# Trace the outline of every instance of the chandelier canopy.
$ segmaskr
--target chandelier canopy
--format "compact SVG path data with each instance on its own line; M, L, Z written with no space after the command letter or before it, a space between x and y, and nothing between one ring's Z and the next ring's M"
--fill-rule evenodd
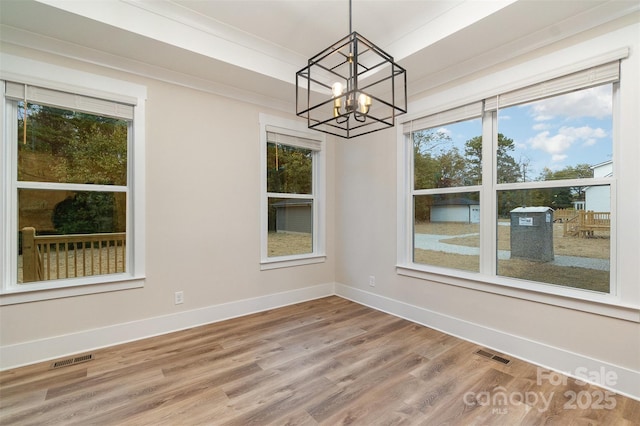
M351 0L349 0L349 35L343 38L308 60L308 65L296 73L296 114L307 119L309 128L345 138L352 138L394 126L396 116L407 112L406 72L404 68L396 64L391 56L356 32L351 30Z

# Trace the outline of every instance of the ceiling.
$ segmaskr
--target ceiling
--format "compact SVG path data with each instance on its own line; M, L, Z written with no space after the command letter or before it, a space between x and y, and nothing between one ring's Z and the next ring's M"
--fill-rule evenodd
M165 80L290 111L296 71L305 66L306 60L349 33L349 2L345 0L108 0L0 0L0 40L14 48L29 47ZM531 51L639 10L640 2L621 0L354 0L352 6L352 28L393 56L407 71L409 97Z

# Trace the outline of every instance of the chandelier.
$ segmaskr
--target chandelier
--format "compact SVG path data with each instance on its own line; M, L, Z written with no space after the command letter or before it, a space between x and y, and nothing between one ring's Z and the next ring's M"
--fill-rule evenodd
M352 138L394 126L396 116L407 113L406 70L394 62L392 57L352 29L352 6L349 0L349 35L343 38L308 60L308 65L296 73L296 114L307 119L307 127L344 138Z

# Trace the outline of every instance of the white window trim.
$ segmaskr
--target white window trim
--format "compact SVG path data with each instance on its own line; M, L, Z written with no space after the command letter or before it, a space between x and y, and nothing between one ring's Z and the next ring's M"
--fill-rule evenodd
M326 194L326 139L324 135L317 132L310 132L302 122L260 113L259 117L260 135L260 172L261 204L260 231L261 251L260 264L261 270L266 270L320 263L326 261L325 246L326 212L325 204ZM277 129L277 133L318 141L319 149L314 153L316 159L313 163L312 179L313 183L313 238L313 252L305 254L275 257L269 257L267 248L268 230L268 198L266 173L267 149L267 130ZM300 198L310 198L307 194Z
M145 120L146 87L136 84L50 64L0 52L0 80L12 81L55 90L134 105L134 119L130 136L129 190L127 202L127 240L131 248L127 259L128 273L59 280L17 285L13 279L17 257L14 232L17 228L16 203L13 188L14 183L10 176L14 155L12 145L2 142L2 162L0 166L0 194L3 200L3 207L0 211L0 266L1 276L0 305L6 305L143 287L145 275ZM0 114L0 124L3 139L7 138L6 105L3 86L3 96Z
M617 238L616 223L612 224L611 257L612 272L611 277L611 292L606 294L504 277L494 274L496 260L487 255L481 262L479 273L412 263L413 238L412 195L411 185L413 172L413 154L412 145L406 135L412 120L419 120L426 116L475 102L480 98L465 98L453 103L449 98L438 108L430 104L428 112L417 113L404 117L403 126L397 126L397 194L398 218L397 233L398 237L396 270L399 275L458 286L471 289L589 312L640 323L640 305L633 297L633 292L623 288L617 275L620 267L616 257ZM505 90L512 90L542 81L550 77L554 78L611 61L627 58L629 48L623 48L537 75L534 80L529 79L511 83L508 87L495 87L496 94ZM522 184L493 184L481 185L481 216L488 214L495 218L494 195L498 189L523 189ZM494 237L496 224L481 217L481 250L495 253L496 243ZM617 177L592 180L594 184L598 183L611 185L611 213L616 215L616 198ZM483 118L483 137L495 133L495 116L491 119L486 119L487 112ZM531 183L531 187L546 187L564 186L567 181L552 181L543 183ZM483 149L483 158L494 158L496 148L486 143ZM620 114L618 95L614 92L614 114ZM621 159L617 157L617 150L614 145L614 163L618 169ZM619 140L618 124L614 121L614 132ZM485 91L483 98L489 97Z

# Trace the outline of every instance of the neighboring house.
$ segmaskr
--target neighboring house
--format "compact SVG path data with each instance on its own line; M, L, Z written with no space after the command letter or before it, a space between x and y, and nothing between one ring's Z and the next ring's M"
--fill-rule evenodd
M585 205L584 209L587 211L602 212L610 212L611 208L610 191L610 186L590 186L585 189ZM612 176L613 170L613 165L611 160L594 165L591 168L594 174L593 178L608 177Z
M454 198L435 202L431 207L430 212L430 222L448 222L479 223L480 219L480 207L478 201L465 198Z
M313 228L312 219L312 200L287 200L272 204L276 209L276 232L312 233Z
M574 201L572 202L573 206L573 209L576 210L585 210L585 201Z

